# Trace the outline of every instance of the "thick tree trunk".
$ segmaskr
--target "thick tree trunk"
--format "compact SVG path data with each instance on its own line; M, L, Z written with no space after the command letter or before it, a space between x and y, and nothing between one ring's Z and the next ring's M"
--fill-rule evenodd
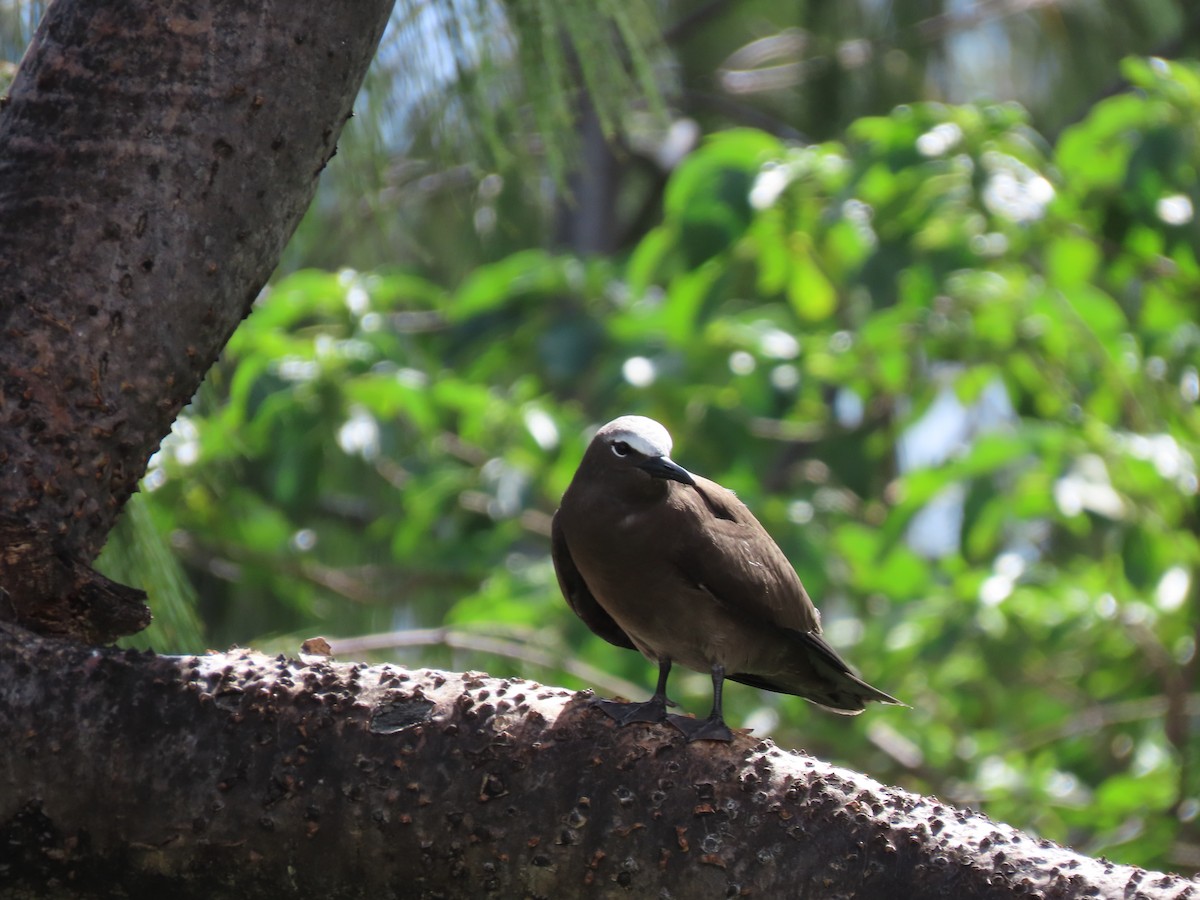
M41 631L101 642L140 629L149 619L139 593L104 580L89 568L150 456L261 289L313 195L318 174L330 157L388 17L393 0L270 0L247 4L201 0L54 0L0 109L0 498L0 617Z
M0 849L0 897L162 896L471 898L482 897L706 897L1006 898L1015 896L1183 898L1200 896L1200 886L1178 877L1092 860L971 813L879 784L866 777L743 735L730 744L686 743L670 726L616 726L581 695L516 679L321 662L307 664L242 651L187 658L90 649L0 626Z

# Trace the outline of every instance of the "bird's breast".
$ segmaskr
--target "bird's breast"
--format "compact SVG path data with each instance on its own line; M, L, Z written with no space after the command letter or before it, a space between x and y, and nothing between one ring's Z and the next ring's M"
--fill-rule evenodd
M564 523L564 531L575 564L595 599L621 627L642 653L653 659L669 658L684 666L706 672L712 663L723 661L729 629L725 614L708 590L688 577L678 564L681 529L672 510L625 509L606 518L598 515Z

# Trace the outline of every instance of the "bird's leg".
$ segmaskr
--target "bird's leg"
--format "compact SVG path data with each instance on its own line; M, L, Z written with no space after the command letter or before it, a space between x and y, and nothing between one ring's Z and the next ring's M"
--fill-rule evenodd
M727 742L732 741L733 733L724 723L722 709L723 682L725 677L725 668L719 664L713 664L711 668L713 687L713 707L707 719L701 720L675 715L668 716L667 720L684 734L689 742L697 740L709 740Z
M666 718L666 707L676 705L666 697L666 686L672 663L669 659L659 659L659 673L655 692L650 699L642 702L624 703L608 700L595 700L594 704L621 725L637 722L660 723Z

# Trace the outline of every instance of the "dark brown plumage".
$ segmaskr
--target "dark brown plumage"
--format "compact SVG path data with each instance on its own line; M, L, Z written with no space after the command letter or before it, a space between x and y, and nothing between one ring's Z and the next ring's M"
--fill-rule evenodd
M652 699L632 705L599 700L601 707L620 723L669 720L691 739L731 740L721 709L722 685L725 677L759 688L801 696L836 713L858 714L868 701L904 705L860 679L821 636L819 615L787 558L743 503L731 492L707 479L691 474L670 459L671 437L659 422L639 416L624 416L605 425L592 440L555 516L552 529L553 559L562 591L573 611L597 634L614 645L637 650L660 666L658 684ZM666 681L674 662L713 675L714 705L708 720L666 715Z

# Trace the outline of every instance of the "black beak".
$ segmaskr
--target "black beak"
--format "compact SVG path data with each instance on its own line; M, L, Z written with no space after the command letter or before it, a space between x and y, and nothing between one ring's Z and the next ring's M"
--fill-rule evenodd
M639 464L639 467L653 477L662 479L671 480L694 487L696 486L693 476L685 469L666 457L652 457Z

